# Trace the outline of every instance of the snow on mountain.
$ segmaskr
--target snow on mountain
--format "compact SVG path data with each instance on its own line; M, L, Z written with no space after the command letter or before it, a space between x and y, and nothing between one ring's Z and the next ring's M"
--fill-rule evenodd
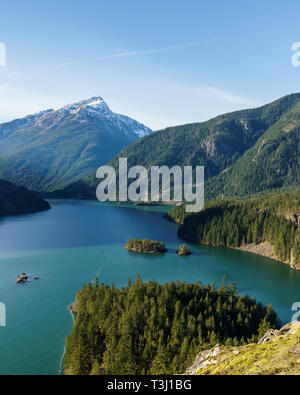
M107 163L124 148L152 132L148 127L129 117L112 112L101 97L94 97L90 99L67 105L59 109L46 111L4 124L0 126L0 178L25 186L29 189L37 191L51 191L60 189L96 171L98 167Z
M71 113L75 114L81 111L83 111L90 112L96 116L104 115L108 115L112 113L109 108L107 104L105 102L101 97L93 97L93 98L81 101L76 103L70 104L65 106L61 109L58 111Z
M78 122L79 125L84 124L91 123L101 131L105 125L106 133L113 135L117 131L122 133L128 137L132 141L145 136L153 131L149 128L133 119L124 115L119 114L112 112L104 100L100 97L92 97L92 98L75 103L67 105L57 110L51 110L43 111L37 114L31 115L24 118L0 125L0 138L5 136L15 131L19 133L26 134L36 133L38 135L43 135L47 133L49 129L71 122Z
M82 122L87 120L87 118L94 118L93 121L97 122L97 120L102 121L107 121L111 123L115 127L122 131L126 134L135 133L139 138L143 137L152 132L149 128L133 119L124 115L119 114L112 112L107 104L102 97L92 97L92 98L75 103L67 105L58 110L58 114L63 114L63 116L72 116L76 119Z
M15 131L21 129L38 120L50 114L55 111L52 109L47 109L49 110L41 111L39 112L31 115L25 116L25 117L1 124L0 125L0 138L6 137L6 136Z

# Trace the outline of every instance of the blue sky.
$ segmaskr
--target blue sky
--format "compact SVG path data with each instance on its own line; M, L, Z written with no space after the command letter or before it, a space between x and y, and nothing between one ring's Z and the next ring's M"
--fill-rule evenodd
M47 108L57 108L65 104L94 96L102 96L113 110L130 116L155 129L173 125L206 120L221 113L260 105L290 93L300 91L300 68L291 66L292 44L300 40L299 16L300 12L300 2L295 0L238 0L209 0L159 0L90 0L38 1L2 0L0 10L0 41L7 46L7 67L0 67L0 122L5 121Z

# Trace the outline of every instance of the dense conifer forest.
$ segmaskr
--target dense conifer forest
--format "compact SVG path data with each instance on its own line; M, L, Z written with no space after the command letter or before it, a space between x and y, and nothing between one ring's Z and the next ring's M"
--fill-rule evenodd
M129 281L128 286L118 290L114 285L110 286L99 284L97 278L93 284L89 283L77 293L74 308L76 318L72 333L67 339L64 366L65 374L81 375L118 374L164 374L183 373L190 366L198 352L218 343L229 345L239 345L255 341L271 327L279 327L278 318L271 305L265 307L253 298L238 295L234 285L225 286L225 280L217 290L214 284L205 286L200 283L190 284L179 282L161 285L154 281L144 282L139 277L135 282Z
M44 200L35 193L26 189L26 188L18 186L10 182L0 179L0 217L8 215L19 215L38 212L47 210L51 209L49 203Z
M300 229L299 225L300 213L300 191L279 194L246 200L222 201L211 202L207 204L202 212L190 215L186 214L184 206L175 207L168 212L168 218L182 224L179 228L179 236L188 240L211 245L237 248L249 243L258 244L264 242L268 242L274 246L274 253L280 260L290 263L294 269L300 269Z

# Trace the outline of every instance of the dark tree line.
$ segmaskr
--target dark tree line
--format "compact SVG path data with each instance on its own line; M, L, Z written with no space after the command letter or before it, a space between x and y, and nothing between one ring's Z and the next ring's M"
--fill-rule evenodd
M174 208L168 213L168 217L173 220L182 224L179 229L179 236L185 239L201 243L218 246L231 247L239 247L244 244L251 243L258 244L263 242L267 242L274 245L274 251L277 257L283 261L291 262L293 260L294 266L300 268L300 229L298 224L300 216L300 191L280 194L267 197L245 200L223 201L208 203L203 211L197 214L187 215L183 206Z

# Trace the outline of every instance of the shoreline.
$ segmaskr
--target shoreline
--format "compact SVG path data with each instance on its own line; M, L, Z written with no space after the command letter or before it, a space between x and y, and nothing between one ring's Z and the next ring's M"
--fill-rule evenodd
M58 371L57 375L60 376L64 376L64 359L66 351L66 345L64 342L64 349L61 357ZM68 306L68 310L72 318L73 323L72 326L72 331L74 326L75 320L75 311L74 307L75 303L74 301L72 304Z
M124 247L127 251L131 251L139 253L152 254L157 255L161 255L167 252L168 251L167 249L163 252L146 251L144 251L132 248Z
M277 257L274 252L274 247L271 243L265 242L263 242L256 245L252 243L250 244L246 244L242 246L236 248L234 247L228 247L230 248L242 251L261 256L268 258L281 263L285 264L289 266L291 270L296 271L300 271L300 269L293 265L293 260L292 256L289 261L285 261Z
M285 264L290 265L288 261L283 261L276 256L274 252L274 247L271 243L265 242L264 242L257 244L251 243L245 244L239 247L228 247L233 249L251 253L254 254L266 257Z
M296 271L300 271L300 267L299 269L293 266L293 263L290 261L284 261L277 257L274 253L274 247L271 243L265 242L257 244L244 244L243 246L237 247L218 246L218 245L203 243L205 242L194 242L196 241L180 238L183 240L193 243L197 245L203 245L207 246L214 247L237 250L244 252L247 252L256 255L271 259L277 262L282 263L289 266L291 270Z

